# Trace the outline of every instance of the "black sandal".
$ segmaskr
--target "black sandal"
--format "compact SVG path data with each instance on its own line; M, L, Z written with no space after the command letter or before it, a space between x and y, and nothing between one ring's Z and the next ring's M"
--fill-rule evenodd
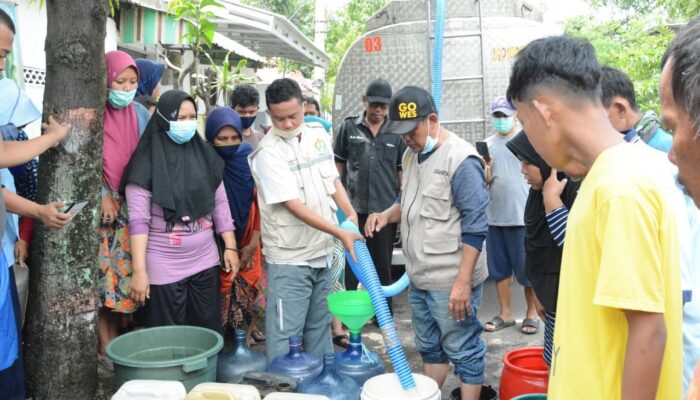
M338 346L343 348L347 348L350 344L348 336L344 334L340 334L333 337L333 343Z

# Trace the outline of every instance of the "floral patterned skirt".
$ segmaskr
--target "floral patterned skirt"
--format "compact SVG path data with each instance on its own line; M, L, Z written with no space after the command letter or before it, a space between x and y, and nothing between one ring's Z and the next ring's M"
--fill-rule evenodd
M128 218L125 201L121 198L118 202L118 217L110 226L102 225L99 229L100 245L99 250L98 287L101 305L120 313L132 313L138 308L138 304L128 297L128 287L132 274L132 261L130 251L130 246L128 226Z

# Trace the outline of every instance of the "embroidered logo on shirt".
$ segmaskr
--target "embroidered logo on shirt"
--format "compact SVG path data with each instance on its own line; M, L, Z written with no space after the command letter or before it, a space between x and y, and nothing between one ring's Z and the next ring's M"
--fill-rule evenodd
M353 141L364 142L368 140L365 137L357 135L352 135L348 137L349 141Z
M321 139L317 139L315 143L315 148L317 152L321 154L327 152L327 147L325 141L324 141Z
M436 169L434 171L435 174L446 176L449 176L448 172L444 170L440 170Z

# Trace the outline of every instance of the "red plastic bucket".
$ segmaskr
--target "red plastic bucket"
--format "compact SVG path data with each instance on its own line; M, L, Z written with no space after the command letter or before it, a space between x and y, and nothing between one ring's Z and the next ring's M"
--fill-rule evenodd
M530 347L513 350L505 354L503 359L504 365L500 383L499 396L501 400L510 400L518 396L525 394L546 393L548 385L548 367L543 358L543 347Z

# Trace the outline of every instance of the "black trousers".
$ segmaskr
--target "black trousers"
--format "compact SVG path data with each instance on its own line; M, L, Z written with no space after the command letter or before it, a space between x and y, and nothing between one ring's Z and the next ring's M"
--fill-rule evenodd
M391 265L394 240L397 228L396 224L388 224L379 232L374 234L373 238L366 238L366 243L382 285L389 285L393 283L391 271ZM347 290L356 290L358 284L358 280L347 262L346 263L345 284ZM367 220L368 214L358 214L358 219L360 231L364 233L364 227ZM391 310L391 297L387 301Z
M150 285L150 297L146 302L136 313L135 317L140 325L147 327L152 327L172 325L189 325L207 328L220 333L222 329L221 320L221 309L219 273L220 266L215 266L174 283L162 285Z

